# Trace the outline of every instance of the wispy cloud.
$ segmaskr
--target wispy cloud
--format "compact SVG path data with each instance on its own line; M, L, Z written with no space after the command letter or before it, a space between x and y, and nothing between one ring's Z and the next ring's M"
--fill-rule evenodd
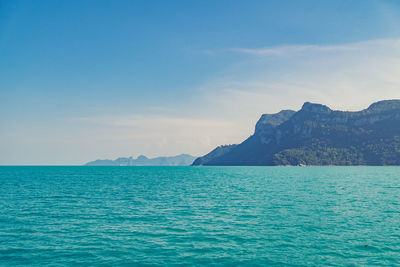
M308 52L327 51L336 51L351 50L355 50L358 48L354 46L333 46L311 45L287 45L283 46L272 47L262 48L257 48L253 49L249 48L232 48L228 51L239 53L262 56L281 55L296 53Z
M123 127L140 127L159 126L182 127L221 127L228 126L232 125L232 122L212 119L206 118L196 118L174 117L157 116L135 115L124 115L120 116L105 116L83 117L75 118L72 120L101 125Z
M372 40L360 42L346 44L332 45L311 45L307 44L301 45L283 45L270 47L254 48L233 48L227 49L227 51L236 53L240 53L258 56L288 55L289 54L313 53L324 52L330 52L353 51L359 51L369 47L384 46L389 45L391 46L396 45L400 45L400 39L381 39L379 40Z

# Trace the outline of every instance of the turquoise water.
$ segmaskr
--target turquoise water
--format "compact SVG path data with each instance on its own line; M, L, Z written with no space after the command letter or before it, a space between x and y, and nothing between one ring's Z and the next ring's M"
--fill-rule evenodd
M71 265L75 266L158 265L292 266L389 266L400 265L400 167L0 167L0 265L10 266L21 265Z

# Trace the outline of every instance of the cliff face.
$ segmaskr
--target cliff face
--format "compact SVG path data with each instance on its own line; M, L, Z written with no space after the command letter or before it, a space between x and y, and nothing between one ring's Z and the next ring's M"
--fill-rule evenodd
M264 138L270 136L274 134L274 129L281 124L286 121L292 116L294 115L295 111L289 110L283 110L278 113L274 114L263 114L256 124L255 129L254 135L260 136L259 137L263 143L268 143L270 142L270 138Z
M225 152L217 155L199 158L194 163L202 161L202 165L297 165L301 164L312 165L400 165L400 100L390 100L374 103L368 108L358 112L335 111L321 104L305 103L299 112L289 111L282 111L276 114L264 114L257 123L254 134L240 144L233 147Z

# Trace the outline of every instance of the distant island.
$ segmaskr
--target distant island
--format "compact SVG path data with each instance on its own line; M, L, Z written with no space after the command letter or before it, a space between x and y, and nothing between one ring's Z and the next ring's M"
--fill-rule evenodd
M147 158L147 157L142 155L135 159L132 157L127 157L129 158L123 157L118 158L115 160L97 160L90 162L86 163L85 166L188 166L192 164L195 158L193 156L186 154L181 154L181 155L166 157Z
M372 104L365 110L354 112L332 110L324 105L305 102L300 111L284 110L274 114L263 114L256 124L254 134L240 144L234 145L226 145L218 147L206 155L198 158L194 161L192 165L223 165L227 166L240 165L256 166L287 165L400 165L400 100L387 100Z

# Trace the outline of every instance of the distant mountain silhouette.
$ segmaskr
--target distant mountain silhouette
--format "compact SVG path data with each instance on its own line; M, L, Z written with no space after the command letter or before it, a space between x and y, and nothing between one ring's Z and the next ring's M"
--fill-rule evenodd
M324 105L306 102L300 111L284 110L276 114L264 114L257 123L254 134L239 145L222 146L215 149L208 154L195 160L193 165L400 165L400 100L387 100L372 104L369 108L357 112L335 111Z
M127 158L119 158L115 160L95 160L84 165L89 166L187 166L192 164L195 158L193 156L186 154L180 154L182 155L168 157L164 157L148 158L142 155L135 159L131 157Z

